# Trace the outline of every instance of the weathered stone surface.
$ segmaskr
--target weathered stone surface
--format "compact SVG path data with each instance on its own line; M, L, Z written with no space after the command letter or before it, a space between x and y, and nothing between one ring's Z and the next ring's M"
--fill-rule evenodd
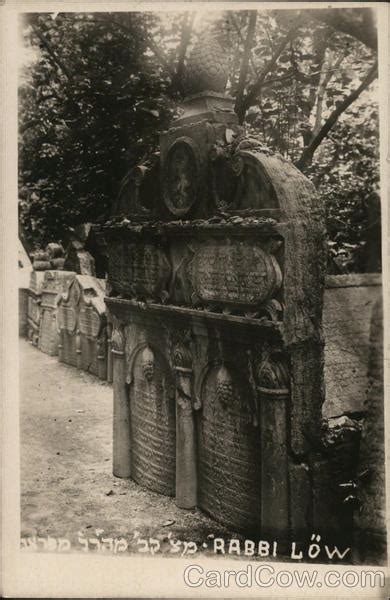
M75 271L77 274L95 276L96 273L94 260L91 254L84 248L84 244L78 240L72 240L69 244L66 250L65 260L63 266L64 270Z
M365 411L366 391L368 387L368 369L370 322L372 308L382 291L380 274L364 274L360 275L328 276L324 299L323 323L325 342L325 372L326 400L323 407L324 416L331 417L351 413L360 413Z
M138 482L164 494L176 494L180 506L198 505L220 522L254 535L264 532L281 539L294 538L295 526L301 536L313 526L313 456L321 445L323 389L323 342L321 326L325 257L323 212L312 184L285 159L271 152L238 126L230 98L204 88L208 75L196 74L196 94L183 102L183 113L160 138L160 171L161 195L157 189L147 200L140 189L152 175L146 168L129 175L112 217L102 228L109 254L107 303L111 319L119 322L124 338L130 413L128 421L129 460L122 456L123 470ZM307 487L291 475L295 465L308 465ZM122 407L124 387L114 373L115 404ZM127 417L122 418L113 433L123 438ZM177 362L177 347L187 359ZM193 472L194 486L189 484Z
M27 336L28 330L28 289L24 288L19 288L18 292L19 324L19 336L23 337Z
M58 347L59 341L56 321L57 317L57 301L60 295L67 289L74 277L75 273L66 271L45 271L44 278L42 285L41 302L40 306L41 311L38 347L42 351L53 356L58 355Z
M232 528L260 533L260 487L261 455L259 430L254 424L248 396L248 391L230 363L211 365L201 384L201 412L199 418L199 506L216 519Z
M228 243L224 240L211 240L202 244L194 251L194 255L188 266L188 273L194 290L192 297L195 303L197 298L205 304L215 303L236 306L258 306L271 297L280 287L282 280L282 274L278 263L273 255L264 251L259 244L250 240L229 241Z
M228 63L226 54L218 42L214 35L209 32L205 32L196 43L189 57L186 71L185 84L187 95L209 90L219 92L224 92L227 83L228 73Z
M107 324L104 301L105 289L105 282L89 276L75 275L73 280L58 301L57 318L57 328L59 332L59 356L60 360L96 375L101 379L107 379Z
M28 306L27 310L28 318L28 338L34 346L38 346L39 330L41 314L41 310L40 306L41 300L42 286L44 278L44 272L32 270L30 277L30 284L28 292Z
M386 488L385 465L385 439L383 349L383 317L382 298L375 302L372 308L370 324L370 348L368 374L369 380L369 386L365 406L367 413L364 420L361 443L358 479L358 493L361 509L356 514L355 521L357 528L356 536L360 550L360 558L367 562L382 563L386 562Z
M280 355L273 357L271 349L265 344L263 348L257 371L260 433L261 447L261 534L267 539L277 538L280 542L289 540L290 517L289 502L288 445L288 405L290 393L290 374L286 357Z
M133 240L127 242L123 239L113 239L110 245L109 268L109 283L112 289L121 294L142 299L158 299L163 300L167 295L167 284L171 269L164 250L152 241L148 243L140 244Z

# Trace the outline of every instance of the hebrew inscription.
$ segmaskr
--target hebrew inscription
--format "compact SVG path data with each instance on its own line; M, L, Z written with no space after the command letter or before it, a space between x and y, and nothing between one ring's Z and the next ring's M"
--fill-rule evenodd
M112 250L110 253L110 284L118 291L134 297L144 297L149 298L164 297L164 291L165 285L170 273L170 267L167 259L162 250L149 243L124 243L121 241L112 242Z
M169 397L163 371L152 350L147 347L138 353L134 366L132 391L130 396L132 453L132 477L139 483L155 491L173 496L175 488L175 407L173 399Z
M87 307L81 309L79 313L79 328L81 333L89 337L97 337L100 329L101 321L100 317L95 310L91 307L87 306Z
M270 297L281 286L282 276L280 268L274 256L265 252L260 246L251 241L235 241L229 244L224 240L216 240L202 245L197 249L193 258L189 265L189 274L196 297L205 303L220 302L236 305L256 305L260 304Z
M67 306L59 305L57 312L57 320L58 328L65 330L71 333L74 332L76 325L76 314L74 309Z
M253 427L247 402L247 394L234 379L231 372L223 366L216 366L208 373L202 389L202 410L199 416L198 431L199 469L199 506L208 512L212 517L234 528L256 531L259 529L259 512L254 508L260 504L260 441L258 430Z

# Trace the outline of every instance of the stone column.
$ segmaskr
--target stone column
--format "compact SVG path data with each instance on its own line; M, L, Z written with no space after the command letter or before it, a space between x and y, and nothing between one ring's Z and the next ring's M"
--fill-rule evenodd
M113 358L111 350L112 325L112 324L109 320L107 323L107 381L112 384L113 379L113 375L112 371L113 367Z
M173 355L176 380L176 503L178 507L187 509L194 508L197 504L197 478L195 420L192 399L192 379L191 356L189 351L183 347L177 347Z
M111 347L113 366L113 474L118 477L126 478L131 476L130 434L130 408L126 385L125 348L125 339L122 327L115 322L111 339Z
M64 342L63 340L64 332L62 328L59 328L58 331L58 357L60 362L64 362Z
M289 374L285 359L272 354L272 350L265 348L257 370L258 398L260 412L261 460L261 526L262 536L279 537L281 542L287 542L289 527L288 457L287 406L290 394L289 387Z
M81 334L79 329L76 330L75 339L76 358L77 368L82 371L82 359L81 338Z
M98 375L99 379L104 380L107 378L107 357L106 353L107 349L107 340L106 327L101 334L97 339L97 351L98 371Z

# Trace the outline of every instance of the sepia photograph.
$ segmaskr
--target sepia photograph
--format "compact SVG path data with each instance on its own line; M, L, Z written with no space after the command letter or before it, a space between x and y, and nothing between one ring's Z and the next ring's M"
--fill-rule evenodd
M225 561L235 562L231 582L258 592L270 585L288 598L293 565L327 565L308 586L316 589L353 587L343 573L355 574L354 585L384 593L387 562L382 264L384 186L380 139L388 125L382 121L379 28L381 11L376 3L284 4L175 3L125 5L114 11L107 2L98 10L47 2L48 8L16 10L17 129L18 261L18 397L20 469L20 556L109 557L117 564L143 557L146 564L182 559L181 578L190 593L231 592L223 574ZM351 567L376 566L369 584ZM213 571L203 566L206 559L214 560Z

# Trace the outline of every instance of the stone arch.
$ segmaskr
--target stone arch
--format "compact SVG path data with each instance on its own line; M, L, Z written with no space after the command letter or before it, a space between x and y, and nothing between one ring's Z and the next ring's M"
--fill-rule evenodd
M198 465L199 483L198 492L199 506L218 521L235 529L252 532L258 532L260 528L261 464L260 438L258 428L254 426L252 413L247 394L250 390L232 364L219 361L212 361L203 368L197 386L200 403L200 409L198 415Z
M130 430L131 477L138 483L156 492L173 496L175 492L176 432L174 390L169 366L166 360L154 345L146 343L141 343L133 351L130 357L127 382L129 386Z

